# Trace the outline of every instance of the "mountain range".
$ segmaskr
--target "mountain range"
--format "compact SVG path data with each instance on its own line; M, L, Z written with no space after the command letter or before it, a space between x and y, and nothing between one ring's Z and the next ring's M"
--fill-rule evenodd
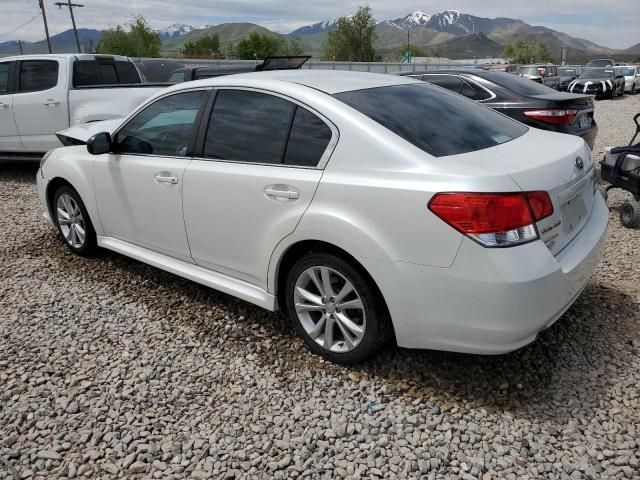
M374 45L378 54L387 58L397 57L398 52L406 45L408 32L411 44L426 49L429 54L453 58L494 57L501 55L506 44L516 41L537 42L543 43L556 58L560 58L563 47L569 48L570 61L581 61L594 56L615 56L629 60L636 55L640 55L640 43L625 50L617 50L598 45L586 39L578 38L541 26L532 26L521 20L501 17L492 19L466 14L453 9L439 13L431 14L421 11L415 11L403 17L382 21L376 25L376 39ZM198 26L177 23L157 31L162 41L162 52L167 55L176 54L189 42L208 34L219 34L222 47L234 43L254 32L269 35L280 35L258 25L246 22ZM318 54L329 31L336 28L337 19L329 19L324 21L302 27L288 34L301 37L308 53ZM51 38L55 52L75 51L74 33L70 30ZM80 29L81 44L99 43L100 32L92 29ZM23 53L46 53L46 41L30 43L23 42ZM18 54L18 45L16 41L0 43L0 54Z

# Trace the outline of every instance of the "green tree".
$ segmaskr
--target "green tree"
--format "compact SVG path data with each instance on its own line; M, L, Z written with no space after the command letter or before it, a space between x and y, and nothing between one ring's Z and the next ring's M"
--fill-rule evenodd
M286 56L296 56L303 55L305 48L304 43L301 37L296 36L290 37L287 37L286 41L282 42L281 48L278 54Z
M554 60L553 56L546 46L542 43L532 44L522 41L518 41L508 44L505 48L503 56L511 60L511 62L524 64L528 63L545 62L553 62Z
M282 52L284 40L279 36L263 35L257 32L252 32L249 36L241 40L238 43L235 49L236 51L236 55L241 59L263 59L270 56L275 56Z
M366 62L375 60L375 51L373 46L376 36L375 31L376 21L373 17L370 7L362 5L352 17L342 17L338 19L336 29L329 32L325 41L322 47L322 57L324 60L357 61Z
M102 33L102 39L99 49L99 53L105 53L135 57L159 57L161 42L159 35L150 28L145 18L141 16L137 16L133 22L125 26L118 26L114 29L107 30Z
M196 56L200 57L205 56L210 56L219 52L220 48L220 40L218 34L211 34L209 35L205 35L195 41L187 42L184 47L184 53L189 56Z

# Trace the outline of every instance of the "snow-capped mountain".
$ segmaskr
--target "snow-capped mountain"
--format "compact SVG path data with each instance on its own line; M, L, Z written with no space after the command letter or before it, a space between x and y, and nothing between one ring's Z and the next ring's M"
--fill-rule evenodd
M335 18L331 20L327 20L320 22L307 26L302 27L290 33L290 35L295 36L303 36L326 32L335 29L337 21Z
M388 21L391 23L404 28L408 28L423 27L427 25L432 17L432 15L427 14L422 11L415 11L402 18L397 18L399 19Z
M184 24L180 24L176 23L157 31L162 41L172 38L180 37L189 33L197 28L190 25ZM197 27L200 28L205 28L203 27Z

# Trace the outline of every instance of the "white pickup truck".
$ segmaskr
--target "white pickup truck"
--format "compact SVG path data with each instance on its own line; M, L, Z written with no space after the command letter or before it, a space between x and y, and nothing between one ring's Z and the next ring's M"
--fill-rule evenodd
M55 54L51 55L34 55L0 58L0 159L39 159L44 152L62 145L55 132L80 124L123 117L145 100L161 90L165 85L143 83L143 78L133 62L128 57L82 54Z

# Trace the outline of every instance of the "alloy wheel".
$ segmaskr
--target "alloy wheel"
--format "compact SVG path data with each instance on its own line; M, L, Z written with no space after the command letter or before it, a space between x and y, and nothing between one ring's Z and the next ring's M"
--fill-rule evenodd
M294 299L295 310L299 321L306 333L321 347L332 352L341 353L349 352L358 347L364 337L366 328L366 318L364 304L359 294L352 283L339 272L326 266L313 266L304 271L298 278L295 284Z
M86 238L86 227L84 218L80 207L71 195L64 193L58 197L56 208L57 219L61 232L66 242L73 248L80 248L84 245Z

